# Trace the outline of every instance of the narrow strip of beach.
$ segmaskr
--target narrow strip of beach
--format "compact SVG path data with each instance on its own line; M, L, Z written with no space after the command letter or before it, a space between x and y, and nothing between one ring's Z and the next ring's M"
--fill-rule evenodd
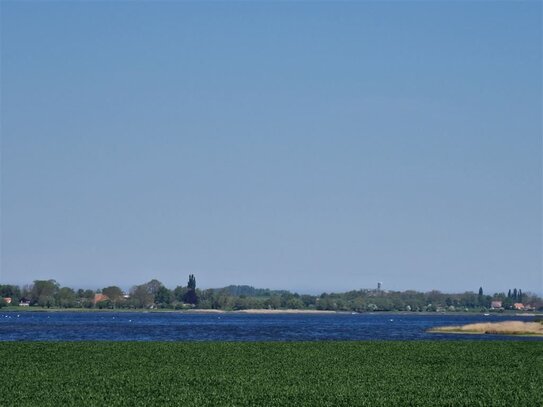
M187 310L182 312L194 313L213 314L217 313L240 314L302 314L337 314L337 311L327 310L312 310L290 309L251 309L228 311L224 310L208 309L194 309L192 310Z

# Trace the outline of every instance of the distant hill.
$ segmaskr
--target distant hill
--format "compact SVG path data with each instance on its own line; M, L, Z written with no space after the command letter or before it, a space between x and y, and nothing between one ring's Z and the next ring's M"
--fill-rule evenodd
M290 294L289 290L273 290L267 289L257 288L247 285L231 285L221 288L211 289L216 293L222 292L232 296L258 297L269 297L273 295L277 295Z

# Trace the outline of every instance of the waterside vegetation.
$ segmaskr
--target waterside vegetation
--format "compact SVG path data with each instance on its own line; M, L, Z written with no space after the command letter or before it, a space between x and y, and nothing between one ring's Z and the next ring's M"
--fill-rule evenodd
M432 328L427 332L440 333L456 333L491 334L514 335L539 336L543 336L543 322L533 322L511 321L501 321L503 322L485 323L476 323L459 326L449 326Z
M274 290L232 285L227 287L214 289L197 289L195 275L190 275L186 286L180 285L172 289L155 279L143 284L137 285L125 293L119 286L110 286L97 290L63 287L54 280L36 280L31 284L21 287L14 285L0 285L0 306L27 306L33 309L100 309L133 310L137 309L156 310L216 310L231 311L254 310L302 310L358 312L392 311L421 312L501 312L509 310L522 311L543 311L543 299L535 294L516 289L490 295L484 294L482 286L477 292L445 293L436 290L425 292L411 290L405 291L390 291L379 288L354 290L342 293L323 293L319 295L310 295L294 293L284 290Z

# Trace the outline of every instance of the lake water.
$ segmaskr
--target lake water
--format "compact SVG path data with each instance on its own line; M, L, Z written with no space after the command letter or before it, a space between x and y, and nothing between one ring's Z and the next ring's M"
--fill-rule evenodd
M228 313L221 314L97 312L0 312L0 341L92 341L99 340L122 341L306 341L329 340L501 340L543 340L543 338L493 335L432 334L424 332L430 327L456 325L479 322L494 322L506 320L532 321L534 317L521 317L492 315L396 314L303 314L277 314L269 315Z

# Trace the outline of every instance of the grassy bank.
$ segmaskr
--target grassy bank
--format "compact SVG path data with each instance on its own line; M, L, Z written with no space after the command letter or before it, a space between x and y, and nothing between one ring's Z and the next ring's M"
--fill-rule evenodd
M543 342L326 342L304 343L113 343L109 342L39 343L5 343L0 343L0 357L3 374L0 390L1 405L18 406L137 406L170 405L197 406L243 405L290 406L301 405L324 406L390 406L394 405L455 406L465 405L520 406L543 405Z

